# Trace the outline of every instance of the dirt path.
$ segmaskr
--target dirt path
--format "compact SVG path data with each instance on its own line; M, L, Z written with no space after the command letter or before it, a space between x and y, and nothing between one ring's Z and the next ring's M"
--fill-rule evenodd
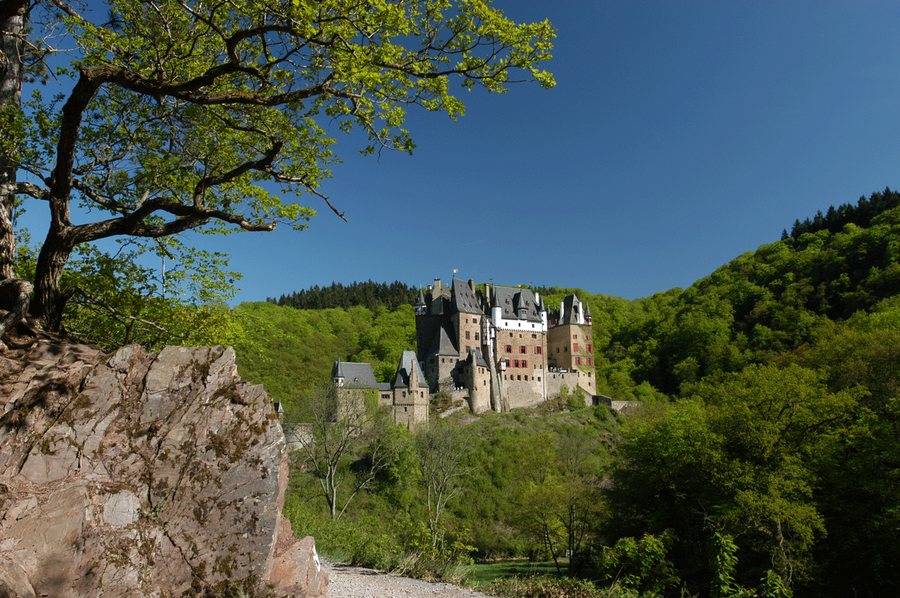
M328 591L328 598L489 598L485 594L446 583L431 583L414 579L389 575L370 569L340 565L330 565L330 579Z

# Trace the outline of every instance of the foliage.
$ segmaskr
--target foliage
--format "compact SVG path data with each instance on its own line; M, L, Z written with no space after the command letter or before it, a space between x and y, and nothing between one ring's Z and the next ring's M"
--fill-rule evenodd
M820 374L794 365L781 369L771 366L752 366L741 372L709 380L693 388L693 397L629 421L609 496L615 517L608 524L615 535L672 530L676 536L675 563L688 585L701 590L713 573L703 565L716 559L709 539L721 530L734 537L745 554L740 583L757 581L771 567L788 586L810 580L814 569L813 546L825 536L825 521L813 498L820 456L831 448L833 439L850 425L859 393L828 391Z
M630 302L573 289L543 289L543 298L549 305L573 290L592 307L598 387L615 398L643 400L644 408L620 417L601 407L582 408L567 396L534 410L450 420L452 425L465 426L467 476L464 491L448 502L442 525L448 544L473 545L475 558L556 558L560 570L579 571L610 586L602 589L577 581L507 579L494 585L494 592L521 595L698 595L745 596L894 595L900 588L896 563L900 561L900 450L896 433L900 415L900 289L895 274L900 271L900 208L882 206L864 226L850 222L837 231L825 228L780 241L741 256L694 285ZM397 550L410 563L429 551L421 471L407 463L403 474L364 496L360 505L389 519ZM412 315L396 314L397 322L412 322ZM360 337L375 336L364 326Z
M300 449L295 454L296 466L315 480L327 505L332 519L340 519L354 498L361 492L373 487L377 479L392 466L402 448L402 443L395 438L394 429L389 422L389 415L380 408L378 394L370 389L341 391L329 384L320 388L313 396L309 406L309 423L302 427L299 436Z
M511 577L498 580L489 585L486 590L490 595L507 598L607 598L637 596L629 592L621 592L614 588L609 590L601 590L589 581L575 578L553 577Z
M3 91L4 113L22 134L16 147L13 171L27 177L3 196L2 247L12 248L8 214L16 197L40 200L50 207L49 229L37 260L33 309L49 329L59 328L65 296L60 287L63 270L75 246L119 236L160 239L195 228L205 233L272 230L280 222L302 229L316 211L293 200L298 193L314 194L343 219L344 215L318 190L336 160L335 139L327 130L362 133L365 154L385 147L410 152L415 145L404 124L411 105L457 118L465 111L458 92L477 88L500 93L520 77L552 88L553 76L541 67L549 58L555 33L549 22L516 24L485 0L410 0L348 4L342 0L262 2L251 0L223 4L175 0L146 1L110 0L81 14L65 2L37 3L9 0L10 15L20 10L33 26L31 48L62 20L73 50L56 75L62 93L46 99L39 88L26 90L27 108ZM3 73L20 73L16 81L4 81L4 91L33 80L20 53L11 53ZM78 224L71 218L74 209L90 217Z
M454 557L452 548L446 545L443 520L447 505L464 490L464 480L467 475L467 469L465 464L467 439L462 431L443 425L436 424L419 434L416 439L416 449L424 492L424 501L429 538L430 550L429 556L434 559L446 556Z
M173 239L148 244L132 240L116 243L114 251L103 250L94 244L85 244L76 249L62 280L61 290L70 298L62 322L63 329L72 336L111 351L126 344L137 343L154 350L170 344L189 346L221 344L234 345L243 338L243 329L225 303L234 294L234 283L241 275L227 270L227 262L224 256L188 247ZM18 246L17 273L22 278L33 279L37 255L27 242ZM150 260L159 260L160 268L149 267Z
M611 547L604 547L599 556L599 567L604 580L611 585L635 592L642 596L659 596L678 586L680 581L674 568L667 558L667 553L671 544L671 533L665 532L658 537L646 533L639 538L625 537L621 538Z
M366 282L357 282L349 284L335 283L324 287L316 286L281 296L277 299L270 298L266 301L282 306L287 306L301 309L348 308L352 306L362 306L374 311L380 307L393 311L403 306L411 305L416 302L418 289L397 281L390 283L378 283L370 280Z
M233 316L245 332L235 344L241 375L248 380L263 384L270 395L285 406L289 422L301 421L305 418L304 409L310 389L319 387L329 380L332 365L335 360L372 362L377 377L384 381L393 379L402 351L415 347L415 329L411 305L392 312L380 308L373 312L359 305L348 309L299 310L266 303L244 303L234 309Z
M869 227L874 217L883 212L900 206L900 195L888 188L883 191L871 194L868 198L861 196L856 205L847 203L839 205L838 207L830 206L825 214L819 210L813 218L807 218L802 221L797 220L792 227L789 236L796 239L807 233L814 233L820 230L828 230L833 233L837 233L848 224L852 224L863 227ZM786 232L782 237L784 241L788 236Z

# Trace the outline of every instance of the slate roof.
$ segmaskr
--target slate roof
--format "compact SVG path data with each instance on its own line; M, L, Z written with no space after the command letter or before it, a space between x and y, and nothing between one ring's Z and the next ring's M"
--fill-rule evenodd
M452 282L452 307L457 311L463 313L483 314L484 312L478 299L475 293L464 280L454 278Z
M415 371L418 381L418 388L428 388L428 384L423 372L417 359L415 352L406 350L402 354L393 385L394 388L402 388L409 387L411 373Z
M535 322L541 322L540 311L540 306L537 302L534 293L529 289L498 286L494 288L493 298L493 306L502 308L502 317L505 319L517 319ZM520 317L520 307L522 315Z
M588 306L580 301L575 294L571 294L566 296L563 300L562 312L560 315L559 324L586 324L585 318L590 316L590 311Z
M379 384L375 379L371 364L366 363L335 361L332 372L332 378L344 377L344 387L367 388L378 388Z
M440 292L435 297L434 289L430 294L427 313L430 315L442 315L451 313L451 290L446 287L442 287Z
M459 349L454 344L453 339L444 325L438 327L432 340L431 349L428 354L431 355L436 355L459 356Z
M472 351L472 355L474 355L475 364L478 366L485 367L485 368L489 367L485 359L484 358L480 349L477 348Z

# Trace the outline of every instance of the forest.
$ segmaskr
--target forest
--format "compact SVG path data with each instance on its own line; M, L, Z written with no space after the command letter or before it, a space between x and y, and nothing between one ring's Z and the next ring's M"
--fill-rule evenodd
M592 310L598 393L643 402L641 410L622 415L563 396L532 411L445 418L416 435L387 424L377 410L368 410L338 457L327 464L320 452L297 452L285 512L297 528L314 535L325 556L424 577L471 581L494 595L647 596L882 596L900 592L900 232L899 195L887 189L859 202L864 215L851 208L826 211L843 214L842 225L815 226L741 255L692 285L632 301L572 288L539 288L549 305L574 290ZM382 381L393 375L401 351L415 346L414 316L410 304L388 305L399 284L349 285L343 289L374 289L368 296L323 289L284 296L318 297L319 309L300 309L267 301L226 307L219 292L231 283L213 253L197 256L200 273L171 269L163 282L152 271L86 252L74 258L65 280L83 291L70 302L62 324L74 336L110 348L132 341L147 345L221 343L235 345L242 377L261 384L284 408L285 428L315 421L328 408L330 367L335 359L369 361ZM479 563L525 562L550 575L479 581ZM188 304L152 290L176 280L209 295L211 301ZM19 248L18 272L33 268L34 254L24 242ZM325 446L341 435L330 423L313 435ZM338 306L321 301L331 293Z
M644 401L643 410L622 416L562 398L535 411L443 420L424 435L390 430L390 462L354 498L338 521L328 517L311 469L301 457L286 511L298 525L316 534L323 549L346 560L433 576L462 575L459 564L500 559L550 561L572 580L572 595L861 596L894 595L900 588L900 442L900 210L897 193L887 190L859 201L860 210L841 208L842 225L794 226L794 234L739 256L691 286L632 301L566 288L539 289L550 304L573 290L591 305L599 392L618 398ZM400 350L414 346L414 321L410 307L301 310L269 304L242 304L233 313L246 330L237 347L245 376L261 382L300 419L335 358L372 361L383 380L392 374ZM434 457L429 435L451 446L459 473L437 525L429 513L428 461ZM370 471L372 445L363 443L341 463L349 480ZM506 579L490 586L495 593L551 590L525 590Z
M327 557L425 577L467 581L497 596L896 596L900 585L900 194L888 189L798 220L775 241L737 257L690 286L631 301L575 288L540 288L549 305L573 290L592 307L598 392L618 399L640 401L643 407L622 415L566 394L531 411L441 418L415 435L391 424L367 396L358 409L341 410L327 381L334 359L369 361L382 381L393 375L400 352L415 345L412 288L402 282L341 284L290 292L278 298L230 307L240 275L229 270L228 256L190 246L182 233L270 232L279 224L303 230L318 208L347 218L322 190L347 148L334 146L340 134L365 155L414 150L406 110L442 113L454 120L466 111L462 92L501 93L520 80L548 89L556 84L547 67L556 32L548 20L517 24L485 0L397 4L322 2L151 3L116 0L102 3L0 2L0 261L0 349L23 335L50 334L112 350L134 342L155 350L169 344L235 346L241 374L283 406L284 428L313 439L292 455L293 473L284 511L297 529L313 535ZM483 575L488 568L505 562L544 576ZM35 240L20 223L33 205L41 208ZM66 41L68 57L56 54L55 41Z

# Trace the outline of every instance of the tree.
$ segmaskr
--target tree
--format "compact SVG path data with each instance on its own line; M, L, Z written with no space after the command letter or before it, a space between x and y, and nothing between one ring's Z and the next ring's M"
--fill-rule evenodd
M569 557L568 573L573 574L583 565L593 531L597 528L602 509L599 491L599 482L601 478L600 437L596 430L579 426L567 426L560 430L554 443L552 437L544 436L544 450L531 453L539 460L530 463L518 499L524 524L543 545L561 574L561 558Z
M310 408L311 421L300 434L300 466L316 478L332 519L339 519L359 492L370 488L380 474L391 465L395 451L388 429L390 425L386 412L379 407L377 396L371 396L364 390L351 390L347 394L339 393L333 385L327 385L321 388L312 399Z
M444 551L444 530L442 522L448 503L464 489L464 480L468 471L465 461L466 454L464 441L461 432L446 425L436 425L417 435L416 442L422 481L425 492L425 507L430 540L432 557L436 557Z
M539 65L550 58L554 33L548 22L516 24L484 0L320 0L242 0L230 3L195 0L108 0L106 17L95 11L81 13L60 0L4 0L1 11L3 49L1 106L5 131L15 131L14 143L5 142L0 170L0 281L12 278L13 237L10 212L18 196L48 203L51 224L38 256L31 311L49 329L58 329L67 297L61 286L64 269L75 246L121 235L158 239L194 228L209 232L273 230L280 221L302 229L315 210L290 201L287 194L305 192L317 196L340 217L345 217L318 188L336 159L332 139L319 121L335 122L343 133L360 128L368 138L364 152L386 147L410 152L415 145L403 125L408 105L457 117L465 110L455 91L477 87L500 93L521 73L547 88L555 82ZM61 13L77 52L69 67L60 71L60 82L70 86L64 98L44 99L37 90L23 111L20 88L27 75L21 49L29 26L39 10ZM78 209L96 219L76 224L73 214Z

